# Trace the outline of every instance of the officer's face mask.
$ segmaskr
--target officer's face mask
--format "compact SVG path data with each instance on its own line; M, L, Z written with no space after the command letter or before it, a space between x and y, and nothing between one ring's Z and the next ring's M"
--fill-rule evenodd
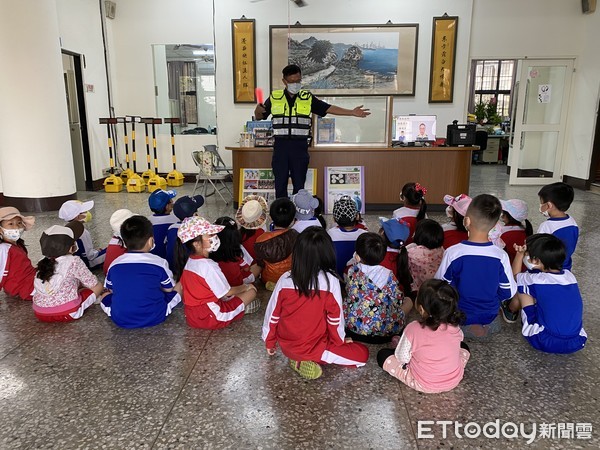
M287 84L287 88L288 92L292 95L296 95L301 89L302 86L300 82L296 83L289 83Z

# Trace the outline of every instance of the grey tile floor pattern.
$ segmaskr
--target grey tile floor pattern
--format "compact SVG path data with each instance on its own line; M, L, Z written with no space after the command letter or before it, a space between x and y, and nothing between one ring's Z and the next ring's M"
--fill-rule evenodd
M586 303L584 324L589 336L587 348L574 355L548 355L532 350L520 336L519 327L503 324L503 332L488 343L471 343L472 356L461 384L452 392L429 396L411 390L379 369L375 359L379 346L370 346L371 357L365 368L351 369L327 366L321 379L307 382L291 371L281 353L269 359L259 336L268 292L259 292L264 302L261 311L222 331L193 330L187 326L180 306L162 325L148 329L125 330L115 327L96 305L79 321L68 324L44 324L36 321L30 303L0 296L0 449L147 448L260 448L269 449L328 448L379 449L398 448L599 448L600 351L596 345L600 324L597 281L600 264L600 196L578 190L570 212L581 226L581 237L574 259L574 270ZM491 193L504 198L520 198L528 202L534 230L544 218L537 211L537 187L509 187L504 166L475 166L472 173L470 194ZM124 207L148 215L147 194L107 193L80 193L80 199L95 199L94 218L89 230L98 246L107 244L111 234L108 219L114 210ZM450 425L444 439L442 424L429 425L432 431L420 430L434 438L419 438L419 421L447 421L483 425L490 422L523 424L527 433L536 425L538 437L528 446L525 438L470 438ZM24 236L33 262L41 258L38 240L44 228L59 222L55 212L37 214L36 227ZM212 196L200 211L211 220L234 211ZM590 440L567 438L571 424L589 423L593 427ZM376 228L377 214L367 214L366 222ZM178 189L180 194L191 193L191 184ZM541 436L543 429L554 433L553 440ZM563 438L559 438L559 424L564 424ZM473 424L467 430L472 436L477 430ZM441 221L442 213L430 214Z

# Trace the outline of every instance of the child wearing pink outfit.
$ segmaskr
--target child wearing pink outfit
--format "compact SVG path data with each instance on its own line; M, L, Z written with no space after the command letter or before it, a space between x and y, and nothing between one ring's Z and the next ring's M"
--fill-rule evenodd
M421 316L420 320L407 325L396 349L381 349L377 356L379 366L411 388L424 393L437 393L449 391L456 387L463 378L465 366L470 356L468 346L462 342L463 334L459 326L465 316L457 309L458 301L458 292L445 281L432 279L423 283L414 306Z
M409 269L413 279L411 286L411 292L416 293L424 281L433 278L440 265L444 252L443 246L444 238L444 232L442 226L437 222L431 219L425 219L418 223L415 232L413 242L407 246Z

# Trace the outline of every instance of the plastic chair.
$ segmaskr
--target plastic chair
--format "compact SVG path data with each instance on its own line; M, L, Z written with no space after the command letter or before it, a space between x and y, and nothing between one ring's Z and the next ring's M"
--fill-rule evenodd
M229 203L222 194L221 191L225 189L233 201L233 195L231 191L225 183L228 179L230 175L229 174L215 171L214 156L211 152L193 151L192 154L192 158L195 164L198 168L198 173L196 176L196 183L193 190L192 197L195 193L201 180L202 183L203 196L206 198L217 193L227 206ZM213 191L209 193L207 191L208 183L213 186ZM221 187L217 187L216 183L220 183Z
M212 144L208 144L203 146L206 152L208 152L214 155L214 159L216 163L213 169L218 172L227 172L231 177L233 174L233 169L231 166L227 166L222 158L219 153L216 145Z

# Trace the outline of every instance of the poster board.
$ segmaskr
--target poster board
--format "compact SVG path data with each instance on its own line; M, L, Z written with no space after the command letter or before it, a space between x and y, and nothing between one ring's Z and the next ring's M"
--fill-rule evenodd
M364 179L364 166L337 166L333 167L325 167L324 171L325 180L324 178L325 193L324 197L325 209L325 214L332 214L334 202L342 196L347 195L354 199L361 214L365 214L364 189L365 184Z
M241 202L247 195L258 195L264 197L268 204L276 199L274 177L273 172L271 168L240 168L239 196L238 201ZM317 189L316 183L317 179L317 169L309 168L307 172L306 182L304 188L313 195L316 195ZM288 182L288 194L292 196L293 187L290 179Z

